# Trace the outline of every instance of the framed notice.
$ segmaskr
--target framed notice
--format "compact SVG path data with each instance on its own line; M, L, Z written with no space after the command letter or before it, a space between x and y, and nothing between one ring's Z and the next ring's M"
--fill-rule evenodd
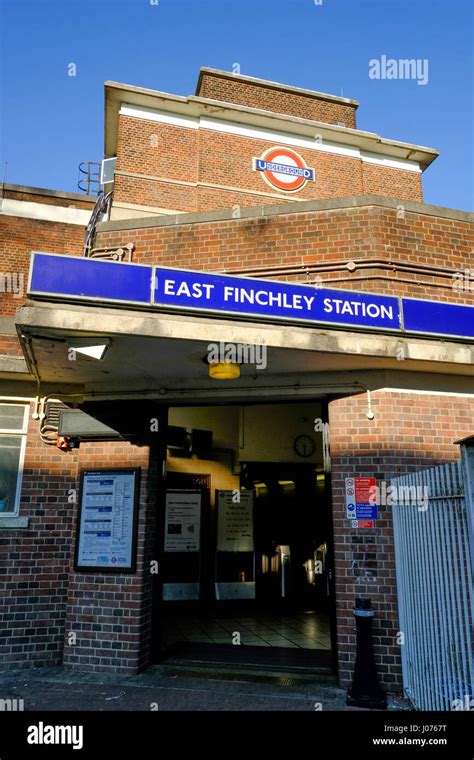
M378 506L375 501L377 482L376 478L372 477L353 477L345 479L346 513L347 518L354 522L361 521L372 521L378 518ZM371 525L359 525L352 525L352 527L374 527Z
M202 495L200 490L173 489L166 492L165 530L164 541L164 552L200 552L200 544L201 501Z
M136 568L136 553L138 518L138 500L140 471L138 467L133 469L87 470L81 472L80 498L74 569L81 571L106 571L107 573L134 572Z
M254 497L254 491L217 491L217 552L254 552L254 545L253 505Z

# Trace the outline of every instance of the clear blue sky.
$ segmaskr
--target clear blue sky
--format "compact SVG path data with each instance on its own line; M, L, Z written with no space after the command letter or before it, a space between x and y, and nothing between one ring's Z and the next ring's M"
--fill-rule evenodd
M202 65L229 70L238 62L244 74L345 96L359 100L358 127L391 138L436 148L442 154L424 174L425 202L467 210L473 208L473 98L473 0L324 0L320 6L313 0L161 0L154 6L154 0L0 0L2 11L1 178L4 161L8 161L6 182L75 191L79 161L103 159L103 82L108 79L183 95L194 94L198 71ZM428 59L428 83L423 86L412 80L369 79L369 60L382 57ZM77 77L67 76L70 62L77 66Z

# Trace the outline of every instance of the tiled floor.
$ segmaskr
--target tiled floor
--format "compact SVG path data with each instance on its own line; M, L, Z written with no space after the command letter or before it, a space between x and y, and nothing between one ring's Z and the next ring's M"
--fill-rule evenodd
M329 617L325 612L305 612L288 615L260 615L240 617L217 616L211 617L200 616L187 618L181 616L168 624L165 637L168 645L174 642L218 643L228 644L237 643L255 646L330 650Z

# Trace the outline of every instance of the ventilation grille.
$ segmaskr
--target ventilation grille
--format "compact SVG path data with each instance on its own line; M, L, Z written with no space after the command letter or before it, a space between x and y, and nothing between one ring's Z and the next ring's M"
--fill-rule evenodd
M59 427L59 420L61 411L67 408L62 402L47 402L46 407L46 414L44 422L46 426L47 425L57 430Z

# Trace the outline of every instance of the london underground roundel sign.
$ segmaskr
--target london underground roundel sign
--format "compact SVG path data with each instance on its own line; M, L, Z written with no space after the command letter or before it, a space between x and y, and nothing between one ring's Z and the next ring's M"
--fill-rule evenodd
M304 160L300 155L290 148L284 147L272 147L263 153L260 158L254 158L254 169L262 173L264 179L271 186L281 191L294 192L301 190L308 181L314 181L315 177L315 173L314 169L307 166Z

